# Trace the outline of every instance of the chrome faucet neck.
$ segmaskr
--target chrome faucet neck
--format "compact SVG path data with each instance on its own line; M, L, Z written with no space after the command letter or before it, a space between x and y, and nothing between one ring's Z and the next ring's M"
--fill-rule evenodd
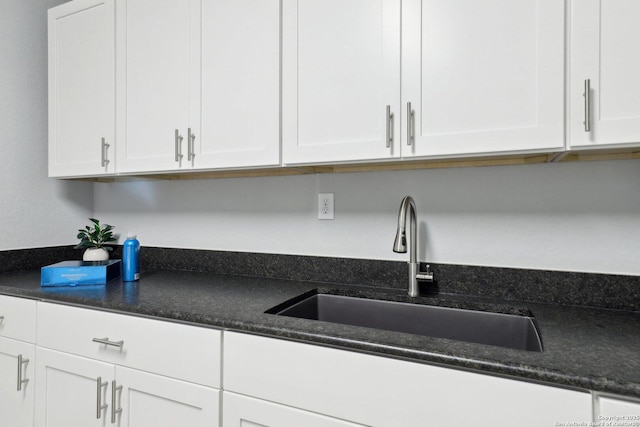
M409 270L408 295L412 297L419 297L418 284L418 277L427 280L433 280L432 273L427 277L419 273L419 266L417 260L417 249L418 245L417 230L417 211L414 200L411 196L405 196L401 203L398 216L398 226L393 248L393 251L399 253L407 253L406 222L407 214L410 218L409 255L409 260L408 264Z

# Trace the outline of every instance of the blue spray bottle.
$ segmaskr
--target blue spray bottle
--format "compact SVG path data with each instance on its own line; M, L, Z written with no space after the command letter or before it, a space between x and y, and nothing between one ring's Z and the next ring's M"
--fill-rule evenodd
M123 245L123 281L129 282L138 280L140 276L139 262L140 244L135 234L129 233Z

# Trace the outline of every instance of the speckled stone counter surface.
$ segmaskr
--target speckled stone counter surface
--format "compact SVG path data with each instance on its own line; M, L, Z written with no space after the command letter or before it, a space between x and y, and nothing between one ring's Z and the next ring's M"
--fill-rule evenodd
M365 352L423 363L428 363L559 385L565 387L599 391L640 398L640 312L555 305L551 304L506 302L505 305L531 309L539 327L545 351L540 353L392 332L266 314L265 311L289 299L316 288L330 288L363 294L386 292L400 299L404 298L404 291L398 290L269 278L245 277L225 274L154 269L143 270L143 279L134 283L113 283L103 286L39 288L39 270L0 273L0 294L10 295L71 304L202 325ZM420 298L423 303L434 303L470 301L479 306L502 302L488 297L445 295L441 294Z

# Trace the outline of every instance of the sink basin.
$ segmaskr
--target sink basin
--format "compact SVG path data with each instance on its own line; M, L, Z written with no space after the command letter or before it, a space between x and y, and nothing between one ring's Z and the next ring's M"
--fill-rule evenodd
M533 317L528 310L520 310L525 313L511 314L473 310L420 303L400 302L341 295L313 291L292 299L267 311L271 314L386 330L432 337L436 337L530 351L542 352L542 343Z

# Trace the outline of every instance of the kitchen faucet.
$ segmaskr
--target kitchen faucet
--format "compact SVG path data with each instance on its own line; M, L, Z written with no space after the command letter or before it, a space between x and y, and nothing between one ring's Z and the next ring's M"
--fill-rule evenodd
M399 253L407 253L406 220L407 213L410 217L410 232L409 265L409 271L408 294L411 298L419 296L418 285L418 279L429 281L433 281L433 273L429 272L429 268L427 265L427 272L423 273L419 273L419 265L417 261L417 212L413 198L410 196L405 196L401 203L398 216L398 226L393 248L393 251Z

